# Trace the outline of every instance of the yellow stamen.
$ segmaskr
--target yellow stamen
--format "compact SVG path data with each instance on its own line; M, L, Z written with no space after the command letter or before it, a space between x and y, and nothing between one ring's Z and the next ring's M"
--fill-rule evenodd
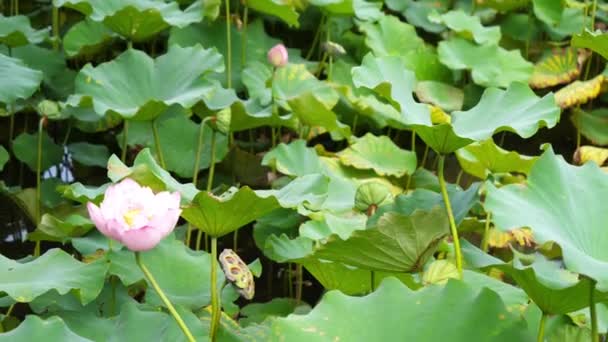
M141 209L132 209L128 211L123 215L124 220L130 228L133 226L135 219L141 212Z

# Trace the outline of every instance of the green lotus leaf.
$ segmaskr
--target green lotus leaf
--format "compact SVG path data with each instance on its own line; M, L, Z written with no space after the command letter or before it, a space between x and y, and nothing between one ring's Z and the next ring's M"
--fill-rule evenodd
M369 133L363 137L358 139L346 149L341 151L337 155L343 164L352 166L358 169L372 169L379 175L383 176L387 175L400 177L406 174L412 174L415 170L417 165L415 153L401 149L391 141L390 137L384 136L377 137Z
M218 197L212 194L205 192L199 192L189 206L183 209L182 216L194 226L210 235L214 237L220 237L238 229L264 215L279 207L277 199L273 197L260 195L248 187L243 187L239 189L233 188Z
M482 25L479 17L466 14L463 10L454 10L441 15L436 18L438 22L445 24L448 28L464 37L469 39L472 38L477 44L497 44L501 38L500 26L485 27Z
M0 341L28 341L45 340L47 339L55 341L76 342L87 342L92 341L78 335L67 327L63 320L56 316L51 317L45 320L35 315L27 315L24 321L16 328L10 331L4 333L0 333Z
M428 32L435 33L439 33L445 30L445 27L432 21L428 18L430 14L438 12L441 13L446 12L451 5L450 0L424 0L418 1L386 0L385 2L388 8L394 11L399 12L406 18L407 22Z
M597 288L602 291L608 290L608 277L606 276L608 268L608 257L606 249L602 248L605 237L601 222L608 218L600 199L608 192L608 177L595 163L588 163L580 167L569 165L562 158L555 155L552 149L547 149L532 168L526 186L516 185L509 185L499 189L489 186L485 204L487 210L491 212L494 223L498 229L507 230L522 227L531 227L535 241L541 244L550 241L557 243L561 248L565 265L567 269L587 276L597 281ZM515 211L519 215L512 215Z
M92 202L99 203L102 199L105 191L110 184L106 184L99 187L93 187L84 185L79 182L68 185L59 186L57 190L61 193L63 197L85 204L90 201Z
M49 29L37 30L33 29L31 26L29 17L22 15L18 15L6 17L0 14L0 43L1 43L10 47L15 47L30 44L38 44L43 42L48 36Z
M608 110L602 108L587 112L580 109L574 109L571 119L574 124L580 131L580 133L596 145L604 146L608 145Z
M562 13L565 7L565 3L561 1L545 0L532 0L534 13L537 18L542 21L549 25L555 25L559 23L562 18Z
M5 164L10 160L10 156L7 150L2 146L0 146L0 172L3 169Z
M103 24L89 19L86 19L77 23L69 29L63 38L63 48L68 57L82 56L90 56L99 52L114 38L115 34L111 31Z
M232 54L231 65L231 70L232 86L237 92L241 91L243 87L242 81L242 73L248 68L252 67L255 62L262 64L267 68L270 68L267 58L267 51L280 41L267 35L264 29L263 20L255 20L247 24L246 38L244 36L244 30L239 28L235 25L231 25L231 50ZM224 65L228 64L227 54L226 31L225 22L220 20L212 22L205 22L188 26L183 28L172 28L169 37L169 46L176 44L184 47L199 44L205 47L215 47L224 57ZM209 76L220 81L226 87L226 75L223 73ZM247 40L245 47L242 43L243 37ZM294 59L291 55L290 58L293 63ZM251 9L251 3L248 4Z
M587 278L580 278L575 274L561 268L559 262L549 260L539 254L524 257L533 259L531 264L529 260L524 263L516 253L512 263L506 263L499 259L485 253L467 241L462 240L462 249L465 262L469 267L480 268L486 270L495 268L509 275L526 293L543 312L550 314L568 313L588 306L591 280ZM604 300L608 294L596 291L596 297L598 301Z
M561 325L551 334L548 337L548 341L551 342L567 341L578 342L588 341L592 339L591 329L585 328L581 328L576 326L570 325Z
M131 178L143 186L149 187L155 191L177 191L181 193L182 202L188 203L192 201L195 196L199 192L192 183L182 184L176 180L165 170L158 165L148 148L141 151L136 157L131 168L122 163L119 158L113 155L109 158L107 166L108 172L108 177L113 182L117 182L125 178Z
M605 80L605 76L601 74L592 79L585 81L576 81L562 88L555 93L555 101L563 109L572 107L589 102L599 96L602 89L602 86Z
M328 242L317 249L314 254L316 258L338 262L364 269L392 272L413 272L421 269L428 259L432 256L440 241L448 235L448 222L445 210L438 206L427 212L418 210L409 216L393 212L386 213L379 218L375 227L364 230L355 231L348 239L330 238Z
M572 8L565 8L562 13L561 19L557 25L549 25L545 24L543 25L551 40L561 40L569 38L570 36L574 36L583 32L588 25L587 16L583 8L570 7ZM579 47L573 44L572 44L573 47Z
M484 273L465 269L463 272L463 282L472 288L480 291L485 288L487 288L497 293L504 303L508 311L519 310L529 305L529 298L525 292L520 288L495 278Z
M537 20L528 14L513 12L512 13L508 13L500 23L502 35L505 37L512 39L519 42L534 41L538 40L540 36L541 28Z
M421 81L416 84L415 93L418 99L422 102L431 104L439 107L444 110L449 112L462 109L464 98L464 92L460 89L444 83L433 81Z
M266 106L270 104L272 100L272 90L267 85L270 79L272 79L273 73L272 67L267 63L263 63L259 61L252 61L254 62L249 62L247 67L242 70L242 81L246 88L250 97L258 100L261 105Z
M332 133L332 139L336 140L340 140L347 138L351 135L350 127L340 122L337 115L332 109L336 105L332 98L322 98L322 96L332 96L327 93L321 96L310 91L295 98L288 100L288 105L291 109L295 117L297 117L302 124L312 127L318 126L323 128Z
M577 78L580 74L580 70L578 66L578 60L577 50L572 48L565 48L567 49L554 50L535 65L533 73L529 82L533 88L546 88L555 86L555 85L568 83Z
M94 226L93 222L86 218L78 214L71 214L66 217L59 218L49 214L43 214L37 228L33 233L29 234L28 239L35 241L41 240L46 241L57 241L63 243L70 241L74 237L79 237L84 235L91 230Z
M430 114L427 105L415 102L412 93L415 88L416 79L413 73L405 68L401 59L397 57L375 57L369 54L364 57L361 67L352 68L353 82L357 87L364 87L373 90L381 96L395 104L400 111L402 116L401 121L404 124L412 124L431 125Z
M297 140L290 143L289 145L282 143L264 155L262 162L262 165L269 166L286 175L295 176L301 176L318 173L322 173L323 168L320 160L314 149L306 147L306 141L302 140Z
M474 142L474 140L468 138L464 138L456 134L451 124L447 123L432 126L420 125L415 125L414 130L421 139L431 148L436 152L442 154L448 154L457 150Z
M492 139L488 140L474 143L456 151L456 155L461 166L464 171L472 175L481 179L485 179L489 175L493 173L515 172L522 173L527 175L538 158L522 155L514 151L507 151L496 145Z
M0 255L0 290L18 302L26 303L51 290L55 290L61 294L65 294L69 291L77 291L80 303L85 304L95 299L102 289L108 265L102 262L96 262L88 264L81 263L60 249L51 249L36 259L28 262L22 263L12 260Z
M129 49L114 60L94 67L89 64L82 68L76 79L76 92L82 95L80 103L88 97L92 99L95 111L100 115L114 113L130 119L147 120L157 117L170 105L178 104L185 108L190 108L202 100L209 109L221 109L231 104L237 99L233 91L221 88L217 82L201 77L210 73L223 71L222 58L214 49L204 49L199 46L184 48L173 45L167 53L155 59L140 51Z
M38 133L34 134L22 133L13 140L13 152L16 158L27 165L32 171L37 171L38 147ZM52 166L61 162L63 155L63 149L52 140L46 132L43 132L42 138L41 163L41 170L46 170Z
M345 240L356 230L364 230L366 227L366 223L367 217L363 214L351 212L338 215L326 212L319 220L310 220L300 225L299 230L300 236L309 238L315 240L322 240L334 234Z
M283 339L296 342L315 340L321 338L332 340L401 341L436 341L448 335L452 341L521 341L533 339L528 334L525 321L516 314L508 312L497 294L487 288L480 292L473 290L463 283L452 281L445 286L432 286L416 291L411 290L394 278L389 278L384 281L375 293L362 297L349 297L337 291L332 291L326 294L318 305L308 315L293 315L273 321L271 327L273 340ZM448 303L452 309L448 312L444 309ZM416 326L402 322L416 322ZM444 324L434 324L438 319ZM452 318L459 317L457 324ZM420 329L420 327L433 327L429 329ZM339 314L349 311L349 315Z
M323 11L328 13L328 15L335 15L350 16L354 15L359 19L366 21L374 21L379 19L384 16L380 10L382 5L376 2L369 2L365 0L309 0L309 4L319 7Z
M99 145L83 142L77 143L72 143L67 146L72 158L79 163L86 166L93 166L106 167L110 154L108 148L104 145Z
M571 43L572 47L586 48L591 50L599 54L606 59L608 59L608 34L604 33L600 31L593 32L587 29L582 32L584 33L577 34L572 36Z
M273 317L284 317L295 312L298 313L307 313L311 307L304 303L300 303L294 299L290 298L275 298L270 301L263 303L254 303L246 305L240 310L240 315L244 317L238 320L241 326L247 326L256 323L262 323L265 319Z
M289 25L295 27L299 27L299 15L293 2L286 2L274 0L248 0L247 6L256 11L266 14L278 17Z
M484 45L478 46L473 43L461 38L452 38L452 39L440 42L438 48L439 61L453 70L472 70L472 77L475 83L487 87L507 87L514 82L522 82L527 83L533 71L533 65L524 59L518 50L508 51L496 45Z
M230 108L230 132L236 132L264 126L281 127L287 127L295 130L298 124L297 119L294 114L281 115L278 113L272 111L272 106L263 106L260 104L258 99L253 98L245 101L237 101L232 104Z
M147 40L163 30L171 26L184 27L192 23L201 21L203 12L198 2L183 11L176 2L167 2L160 0L110 0L102 2L87 0L53 0L53 5L57 7L67 7L79 11L94 21L101 22L115 32L132 41L138 42Z
M529 4L531 0L486 0L482 1L476 1L476 4L482 7L487 7L495 9L502 12L506 12L511 11L525 7Z
M27 99L37 90L43 78L43 73L39 71L28 68L20 59L13 58L0 54L0 102L6 105L14 103L17 99Z

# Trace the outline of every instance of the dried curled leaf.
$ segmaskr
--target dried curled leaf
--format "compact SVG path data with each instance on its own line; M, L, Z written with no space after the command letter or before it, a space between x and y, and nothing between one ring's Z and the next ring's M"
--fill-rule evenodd
M255 287L253 275L250 269L234 251L230 249L224 249L219 257L219 261L227 279L235 286L243 298L250 300L253 298L255 291Z
M534 66L534 70L529 83L532 88L544 88L551 87L556 85L568 83L577 78L580 74L577 51L572 48L568 48L564 49L554 49L551 54L542 59Z
M526 228L515 229L511 231L507 232L501 231L495 228L489 229L488 245L492 247L499 248L504 248L508 247L511 243L515 242L521 246L532 246L534 243L531 230Z
M577 81L570 84L555 93L555 102L563 109L586 103L587 102L595 98L600 94L605 77L601 74L590 80L586 81Z
M589 161L593 161L600 166L604 165L604 164L608 158L608 149L604 148L601 148L593 146L581 146L574 152L573 160L577 165L581 165Z

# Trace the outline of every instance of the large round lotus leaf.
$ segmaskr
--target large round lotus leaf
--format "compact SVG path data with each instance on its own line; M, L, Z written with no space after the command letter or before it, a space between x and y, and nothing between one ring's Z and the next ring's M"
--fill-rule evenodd
M521 155L514 151L507 151L496 145L492 139L481 142L474 143L456 151L456 155L461 166L464 171L472 175L481 179L485 179L490 174L494 173L515 172L527 174L538 157L532 157Z
M473 81L477 84L488 87L507 87L513 82L522 82L527 83L533 71L533 65L524 59L521 55L519 50L508 51L496 45L483 45L479 46L462 38L455 38L439 42L438 50L439 58L442 63L453 70L472 70L472 75Z
M244 187L239 189L233 188L218 196L213 195L203 191L198 193L190 205L184 208L181 215L194 226L210 235L214 237L220 237L238 229L264 215L279 207L277 199L271 196L265 197L260 196L248 187Z
M20 59L13 58L0 54L0 102L4 104L12 104L18 99L27 99L37 90L43 78L43 73L39 71L28 68Z
M262 161L262 165L270 166L274 168L278 171L286 175L295 176L303 176L309 174L322 173L323 168L320 160L314 149L306 146L306 140L297 140L287 144L282 143L264 155L264 159Z
M295 8L295 4L290 2L277 2L273 0L248 0L247 6L256 11L266 14L278 17L289 25L295 27L299 27L299 20L298 22L299 15Z
M77 342L88 342L92 341L78 335L67 327L65 323L61 318L54 316L45 320L35 315L28 315L24 321L15 329L5 333L0 333L0 341L6 342L23 341L40 341L45 340L54 341Z
M501 35L500 27L496 26L488 27L483 26L479 17L470 15L461 10L457 10L453 11L450 11L437 17L437 21L445 24L450 29L458 33L465 38L472 39L479 44L496 44L500 41Z
M571 119L575 126L579 129L581 134L596 145L604 146L608 145L608 109L602 108L587 112L580 109L574 109Z
M297 119L293 114L281 115L275 111L274 113L270 105L264 106L260 104L258 99L254 98L248 99L250 100L242 101L238 100L231 105L230 110L230 132L236 132L264 126L281 127L288 127L295 130L297 127Z
M549 25L545 24L543 25L551 40L561 40L566 39L570 36L573 36L579 34L584 31L586 26L588 26L588 17L583 8L565 8L562 13L561 19L557 25ZM582 47L573 43L572 47Z
M487 288L480 292L473 290L461 282L451 281L445 286L432 286L416 291L411 290L396 279L390 277L383 282L376 292L364 297L349 297L337 291L328 292L318 305L308 315L291 315L286 318L277 318L271 325L271 341L291 341L295 342L316 340L339 341L437 341L449 336L451 341L527 341L533 339L528 334L525 321L516 314L508 312L499 296Z
M332 133L332 139L339 140L349 137L351 133L350 127L338 121L338 116L332 109L335 105L332 94L324 93L323 95L319 95L312 92L308 92L297 97L288 100L288 107L292 110L295 117L299 119L300 123L307 126L312 127L319 126ZM325 97L329 95L329 98Z
M544 22L549 25L555 25L559 23L562 17L562 13L565 7L565 3L561 1L547 0L533 0L533 10L536 17L540 20Z
M132 302L128 302L121 306L119 315L108 318L99 316L94 313L85 313L74 311L62 311L57 313L65 322L68 327L75 333L91 341L149 341L153 340L164 341L186 341L183 333L172 316L165 312L147 309ZM190 311L177 306L178 312L191 332L197 340L205 340L208 336L208 331L200 319Z
M364 57L361 67L352 68L353 82L357 87L364 87L373 90L381 96L395 104L400 111L402 116L401 120L403 124L412 124L431 125L430 113L427 105L416 102L413 97L416 79L413 73L405 68L402 60L398 57L374 57L371 53Z
M608 195L608 175L592 162L579 167L569 165L562 158L555 155L552 149L548 149L533 166L526 186L516 185L509 185L499 189L489 186L485 204L487 210L491 212L496 227L503 230L509 230L521 227L531 227L536 242L541 244L550 241L556 242L561 248L566 268L596 280L598 289L604 291L608 290L608 250L604 247L608 242L608 236L604 231L604 223L608 218L602 199Z
M567 49L554 50L542 59L535 65L533 73L529 82L533 88L546 88L561 84L568 83L577 78L580 74L580 70L578 66L578 59L577 50L572 48L565 48Z
M541 98L537 96L527 85L519 83L513 83L505 90L490 88L486 90L478 104L473 108L467 111L457 112L452 113L452 123L455 133L459 136L479 141L489 139L493 134L503 131L513 132L524 138L528 138L535 134L541 127L553 128L559 120L561 110L556 106L553 94L548 94Z
M515 10L527 6L531 0L485 0L483 1L476 1L476 4L482 7L487 7L495 9L499 11L504 12Z
M445 30L445 26L430 21L428 17L431 13L437 13L435 12L444 13L451 5L450 0L424 0L413 2L414 1L390 0L385 1L387 7L392 10L401 13L406 19L408 23L432 33L439 33Z
M592 32L586 28L585 31L582 33L572 36L571 45L574 47L585 48L590 49L604 57L606 59L608 59L608 34L604 33L600 31Z
M267 68L270 70L271 65L267 61L267 51L280 41L267 35L264 29L263 20L254 20L248 24L246 37L243 36L244 30L239 28L235 25L231 25L231 50L232 54L231 67L232 86L238 92L242 89L241 78L245 77L242 73L246 66L250 66L256 62L263 64L262 68ZM182 28L172 28L169 39L169 45L177 44L183 47L199 44L206 47L215 47L224 57L224 62L226 66L228 62L227 56L226 29L225 22L221 20L211 22L205 22L196 25L192 25ZM221 82L226 86L226 74L218 74L215 78ZM243 38L247 40L245 46L241 43ZM266 88L265 84L258 91ZM251 92L250 88L250 97L255 97ZM251 7L251 3L247 4Z
M68 150L70 151L72 159L85 166L93 166L106 167L108 159L109 159L110 153L106 145L100 145L92 144L84 142L80 142L76 143L72 143L68 145Z
M594 99L600 95L605 78L604 74L600 74L592 79L585 81L576 81L562 88L555 93L555 102L562 108L568 108L580 105Z
M406 174L412 174L415 170L417 165L415 153L401 149L387 136L382 136L378 137L368 132L364 137L358 139L347 148L341 151L337 154L343 164L352 166L358 169L372 169L379 175L383 176L387 175L400 177Z
M30 44L37 44L42 42L47 38L49 29L40 30L36 30L31 27L29 18L27 16L21 15L6 17L0 14L0 43L1 43L10 47L15 47Z
M115 154L109 158L107 166L108 172L108 177L113 182L117 182L127 177L133 179L143 186L149 187L156 191L176 191L180 192L183 203L190 203L198 191L192 183L182 184L173 178L169 172L160 167L152 155L149 149L146 148L141 151L135 159L132 167L125 166Z
M509 275L527 294L542 311L549 314L568 313L588 306L591 282L590 278L582 278L562 268L559 262L549 260L539 254L524 257L533 261L526 260L524 265L519 255L515 253L515 259L510 263L506 263L482 251L467 241L462 239L462 247L465 263L469 267L487 270L495 268ZM608 298L608 293L596 292L595 297L598 302Z
M376 2L363 0L309 0L309 4L319 7L323 11L328 13L328 15L335 15L350 16L355 15L359 19L366 21L375 21L382 17L383 15L380 9L382 5Z
M76 79L76 92L82 96L81 102L88 97L92 99L95 111L100 115L115 113L129 119L148 120L157 117L171 104L178 104L185 108L190 108L202 100L209 109L222 109L237 100L233 91L221 88L217 81L208 80L204 76L210 73L223 71L222 56L213 49L206 50L199 46L184 48L174 45L167 53L155 59L140 51L129 49L114 60L94 67L90 63L82 68Z
M2 146L0 146L0 172L3 169L5 164L9 161L10 157L8 151Z
M429 211L416 211L410 216L392 212L386 213L379 218L375 227L356 231L345 241L337 237L330 238L328 242L316 250L314 254L316 258L338 262L364 269L391 272L412 272L419 271L426 262L434 253L438 245L449 233L448 222L444 208L437 206Z
M55 290L63 295L69 291L76 291L82 304L86 304L96 298L103 286L108 265L103 262L96 262L88 264L81 263L60 249L51 249L36 259L25 263L15 261L0 255L0 290L18 302L26 303L51 290Z
M16 158L24 163L33 171L37 171L38 147L38 133L34 134L22 133L13 140L13 152ZM43 131L42 139L41 160L41 170L43 171L61 162L63 155L63 149L58 145L54 143L47 133Z
M270 301L263 303L255 303L249 304L243 307L239 315L244 318L239 318L239 325L246 326L256 323L262 323L266 318L273 317L284 317L294 312L301 313L308 312L311 308L305 303L300 303L296 300L291 298L275 298Z
M433 81L421 81L416 84L415 93L418 99L422 102L431 104L439 107L444 110L449 112L462 109L464 98L464 92L460 89L444 83Z
M103 24L89 19L82 20L70 28L63 38L63 48L68 57L73 57L81 55L89 56L98 53L114 38L115 34L111 31Z
M200 21L203 13L200 4L194 4L184 11L180 10L178 2L167 2L160 0L109 0L105 1L83 0L54 0L53 5L59 7L66 7L74 9L86 15L94 21L102 22L115 32L132 41L143 41L149 39L159 32L171 26L184 27L192 23Z

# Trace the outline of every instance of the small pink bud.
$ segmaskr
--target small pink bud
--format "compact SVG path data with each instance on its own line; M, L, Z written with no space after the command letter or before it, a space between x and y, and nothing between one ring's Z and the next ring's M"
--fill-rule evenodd
M284 45L282 44L278 44L271 48L268 52L268 61L275 67L280 67L285 66L288 62L288 52Z

